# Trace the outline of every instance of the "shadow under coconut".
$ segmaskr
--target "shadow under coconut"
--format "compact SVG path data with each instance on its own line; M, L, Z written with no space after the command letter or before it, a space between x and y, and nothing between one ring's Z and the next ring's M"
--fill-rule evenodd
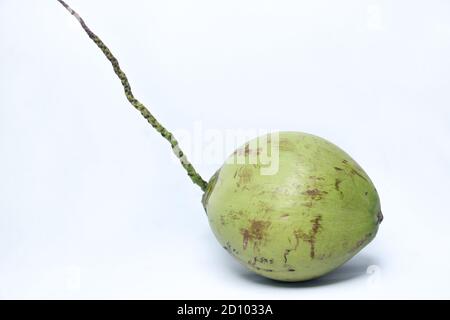
M241 269L238 275L246 280L257 284L271 286L289 288L301 288L316 287L330 285L366 276L368 267L372 265L380 265L377 261L371 257L365 254L357 255L335 270L319 278L300 282L284 282L276 280L268 279L251 272L251 271Z

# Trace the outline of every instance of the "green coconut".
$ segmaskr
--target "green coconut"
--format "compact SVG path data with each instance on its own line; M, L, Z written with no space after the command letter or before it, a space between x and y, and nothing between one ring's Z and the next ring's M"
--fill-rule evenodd
M318 277L338 267L352 257L374 238L382 218L378 194L369 177L350 156L333 144L319 137L299 132L282 132L263 136L249 142L234 152L208 182L199 175L180 148L176 139L133 94L129 82L118 61L101 39L91 30L80 16L62 0L57 0L76 18L89 37L98 47L110 62L123 87L127 100L170 145L174 153L192 181L204 191L202 202L212 229L219 242L228 252L249 269L265 277L285 281L301 281Z
M211 179L203 198L203 204L208 216L210 226L221 245L240 262L252 271L269 278L285 281L298 281L316 278L337 268L357 253L375 237L382 218L378 194L371 180L359 165L347 154L332 143L313 135L296 132L282 132L275 135L264 136L249 142L235 152L216 173ZM260 156L271 152L275 153L270 158ZM273 168L273 163L267 164L267 158L276 163L277 168ZM244 155L244 161L239 161L239 155Z

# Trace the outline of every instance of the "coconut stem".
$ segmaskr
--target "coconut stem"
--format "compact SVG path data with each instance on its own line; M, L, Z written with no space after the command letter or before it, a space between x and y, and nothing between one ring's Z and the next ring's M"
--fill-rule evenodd
M99 48L111 63L115 73L121 81L127 99L142 115L154 129L162 135L170 144L174 153L180 161L183 167L187 172L192 181L200 187L205 192L208 183L198 174L181 149L180 149L179 144L171 132L170 132L162 125L158 121L144 105L134 97L129 82L125 73L121 69L118 61L109 49L97 35L92 32L78 13L62 0L56 0L60 3L76 18L86 33Z

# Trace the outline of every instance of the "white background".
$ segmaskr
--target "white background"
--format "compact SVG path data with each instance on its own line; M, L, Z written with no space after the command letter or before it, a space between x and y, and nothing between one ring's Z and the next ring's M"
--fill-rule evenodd
M265 299L360 298L450 298L450 125L450 1L311 0L307 1L229 0L102 1L72 0L71 4L117 55L133 86L135 93L169 129L192 132L196 124L207 130L295 130L317 134L339 145L357 160L373 180L380 193L385 219L375 240L342 268L320 279L303 283L287 284L266 280L245 270L222 249L211 232L200 201L202 191L192 184L172 155L169 146L128 104L108 62L69 14L55 0L31 1L0 0L0 298L240 298ZM220 163L195 158L196 167L208 180ZM194 145L201 150L211 147L206 136Z

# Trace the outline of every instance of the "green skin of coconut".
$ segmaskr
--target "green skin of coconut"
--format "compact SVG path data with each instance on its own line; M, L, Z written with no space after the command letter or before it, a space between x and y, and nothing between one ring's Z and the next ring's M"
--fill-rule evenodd
M254 272L268 278L284 281L302 281L319 277L337 268L356 254L374 238L382 219L379 196L371 180L358 164L345 152L330 142L313 135L296 132L280 132L275 140L267 136L258 138L249 142L235 152L216 173L210 180L202 201L212 229L220 244L241 263ZM271 150L277 150L278 169L275 174L262 174L261 169L268 163L260 161L236 161L236 155L242 155L247 159ZM262 148L260 142L263 137L267 143Z

